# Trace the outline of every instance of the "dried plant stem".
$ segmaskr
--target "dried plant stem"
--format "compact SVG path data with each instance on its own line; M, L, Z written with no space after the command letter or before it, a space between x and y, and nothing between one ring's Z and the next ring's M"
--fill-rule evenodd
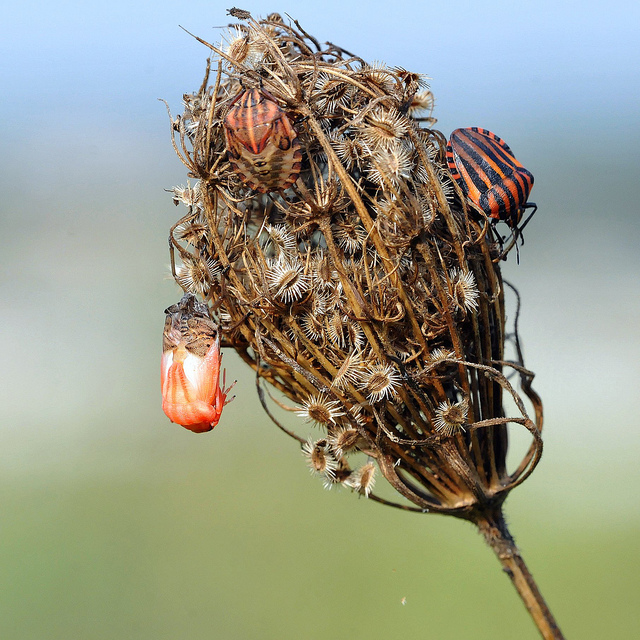
M546 640L565 640L563 635L537 586L535 581L524 561L506 525L501 508L492 513L475 514L471 519L479 528L489 546L493 549L505 572L509 576L540 632L542 637Z
M204 81L196 93L184 95L185 112L171 121L172 145L198 184L174 189L174 200L188 206L188 214L170 229L171 271L183 290L204 300L226 346L233 347L254 370L260 401L275 424L300 444L310 470L330 486L340 484L379 503L411 511L447 514L476 523L500 560L545 639L563 638L507 528L500 509L509 492L531 474L542 456L542 402L531 386L534 374L524 367L517 325L509 332L500 264L508 250L488 215L470 204L448 168L446 137L421 123L435 121L415 115L434 103L420 74L367 62L329 43L325 49L299 26L274 13L259 22L244 10L232 9L229 13L240 20L219 48L197 38L218 56L207 63ZM267 406L268 398L284 410L292 410L261 387L261 379L279 391L305 423L316 425L321 437L301 435L283 426ZM533 440L514 472L507 471L508 425L525 428ZM397 503L373 494L375 467L408 504ZM528 416L525 396L534 410L534 420ZM521 394L509 380L519 381Z

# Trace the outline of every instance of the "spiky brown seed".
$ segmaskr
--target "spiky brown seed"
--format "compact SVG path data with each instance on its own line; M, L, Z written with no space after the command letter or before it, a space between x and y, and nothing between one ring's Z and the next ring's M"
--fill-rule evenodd
M345 415L340 403L334 400L330 400L324 393L322 393L311 396L302 402L302 406L296 410L296 414L307 422L311 422L317 425L324 426L335 423L338 418Z
M465 398L464 400L452 404L449 400L441 402L436 411L436 416L434 422L434 427L436 431L448 436L453 436L459 431L464 430L464 426L466 422L468 414L468 402Z

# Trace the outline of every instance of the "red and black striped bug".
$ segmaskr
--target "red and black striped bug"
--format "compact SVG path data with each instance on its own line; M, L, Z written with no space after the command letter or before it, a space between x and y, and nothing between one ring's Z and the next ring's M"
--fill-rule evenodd
M505 221L514 231L514 235L520 235L524 227L538 208L536 204L526 202L534 181L533 175L518 162L510 148L502 139L490 131L475 127L457 129L451 134L446 153L448 166L452 177L460 187L470 204L496 221ZM520 227L518 226L526 209L534 210Z
M301 166L302 155L297 134L290 120L273 96L264 90L254 88L242 91L232 102L223 123L229 161L233 169L249 187L263 193L289 188L298 178Z

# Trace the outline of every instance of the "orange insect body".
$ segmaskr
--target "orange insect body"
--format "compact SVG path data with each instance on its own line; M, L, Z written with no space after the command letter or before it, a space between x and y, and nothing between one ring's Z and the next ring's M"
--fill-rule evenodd
M231 387L225 390L223 377L223 386L218 385L222 355L220 349L220 338L217 325L210 319L206 305L198 302L193 294L185 294L179 303L168 308L164 331L163 350L161 369L162 408L171 421L197 433L209 431L217 425L227 400L227 395Z
M254 88L245 90L234 99L223 123L228 152L228 157L233 169L249 187L263 193L289 188L298 178L301 166L302 154L296 132L288 117L273 97L265 91Z

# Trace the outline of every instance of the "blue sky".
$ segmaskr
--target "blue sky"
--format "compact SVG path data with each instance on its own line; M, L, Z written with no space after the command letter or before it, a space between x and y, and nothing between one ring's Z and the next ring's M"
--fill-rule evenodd
M248 2L244 7L259 15L275 10L292 15L321 40L330 39L368 59L378 58L429 74L446 125L450 117L491 119L492 115L514 125L521 122L532 128L541 124L613 126L607 122L632 114L639 98L640 70L639 8L637 3L571 2L401 2L369 2L364 12L359 2L326 2L318 4ZM16 6L1 28L2 81L7 99L4 116L42 116L47 112L59 118L62 111L69 117L89 111L108 114L126 108L130 115L157 108L150 98L162 95L174 102L183 90L197 82L204 51L178 25L213 41L219 40L219 31L213 27L227 24L226 5L219 2L60 2L49 4L27 1Z

